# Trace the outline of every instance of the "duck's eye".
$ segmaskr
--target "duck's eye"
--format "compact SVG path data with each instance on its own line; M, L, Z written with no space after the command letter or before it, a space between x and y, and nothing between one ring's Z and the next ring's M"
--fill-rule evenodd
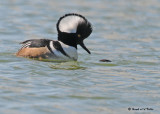
M81 36L79 33L78 35L79 39Z

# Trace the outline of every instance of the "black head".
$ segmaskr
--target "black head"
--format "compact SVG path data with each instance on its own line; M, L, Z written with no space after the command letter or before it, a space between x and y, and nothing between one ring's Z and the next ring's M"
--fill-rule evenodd
M60 18L57 23L58 39L59 40L68 45L73 46L77 48L77 46L78 44L90 54L90 52L86 47L83 42L83 40L87 38L91 33L92 31L92 27L90 22L88 22L88 20L83 16L78 14L72 13L68 14L67 14L61 17Z

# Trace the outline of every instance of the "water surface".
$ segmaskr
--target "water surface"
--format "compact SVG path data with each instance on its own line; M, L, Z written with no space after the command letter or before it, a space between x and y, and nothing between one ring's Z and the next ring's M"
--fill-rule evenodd
M160 0L100 0L102 1L94 0L85 0L87 1L73 0L68 1L60 0L1 0L0 3L0 83L0 114L20 113L22 114L67 113L104 113L130 113L158 113L160 105L160 45L160 22ZM81 47L78 47L79 58L77 62L66 62L60 63L36 61L24 58L19 58L14 55L20 47L19 42L29 39L38 38L46 38L56 40L57 38L56 23L59 17L69 12L74 12L82 14L93 24L94 31L89 38L85 40L85 44L90 50L92 54L90 55L85 52ZM131 108L151 108L154 110L128 111L129 106ZM101 59L108 59L113 62L108 63L103 63L98 61Z

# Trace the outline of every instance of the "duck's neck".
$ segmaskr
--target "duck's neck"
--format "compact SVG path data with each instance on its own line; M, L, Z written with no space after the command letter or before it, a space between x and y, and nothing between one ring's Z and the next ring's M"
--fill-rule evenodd
M62 32L58 34L58 40L62 42L67 45L74 47L77 49L77 38L75 33L68 33Z

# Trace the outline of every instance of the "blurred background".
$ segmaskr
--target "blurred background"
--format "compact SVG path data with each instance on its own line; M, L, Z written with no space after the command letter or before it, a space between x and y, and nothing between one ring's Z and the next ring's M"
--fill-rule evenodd
M1 0L0 3L0 102L0 113L5 114L15 114L19 113L24 114L35 113L33 114L54 113L109 113L129 113L127 112L137 113L141 112L154 113L158 114L160 105L159 87L160 87L160 38L160 0L84 0L29 0ZM93 25L93 32L90 37L85 40L85 44L93 54L89 55L80 47L78 47L79 58L78 62L56 63L42 62L23 58L19 58L14 55L20 47L19 43L27 39L42 38L57 40L57 35L56 24L59 18L67 13L79 13L85 16ZM131 108L151 108L154 110L128 111L129 106ZM108 59L112 61L111 63L103 63L98 61L101 59Z

